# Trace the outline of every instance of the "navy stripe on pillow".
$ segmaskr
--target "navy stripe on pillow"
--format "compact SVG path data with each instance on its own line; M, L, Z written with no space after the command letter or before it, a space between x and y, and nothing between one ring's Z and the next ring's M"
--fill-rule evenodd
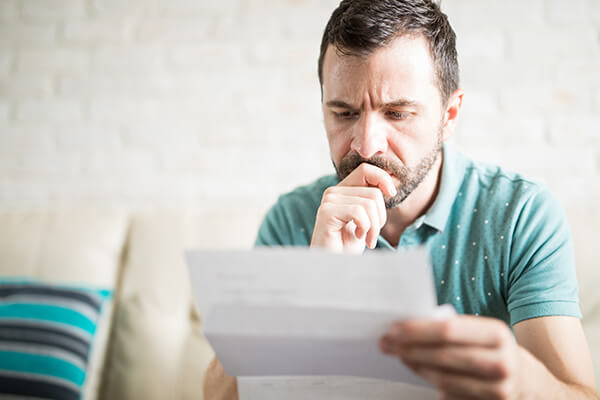
M71 299L81 303L87 304L99 313L102 302L102 298L91 292L84 292L75 289L35 286L20 284L0 285L0 299L6 300L12 296L24 296L22 295L32 296L39 295L62 300Z
M32 397L45 399L76 400L80 398L80 388L70 382L50 377L24 373L16 373L12 371L6 371L0 370L0 392L3 394L9 394L15 396Z
M24 343L34 345L47 345L62 349L66 351L70 351L80 359L82 363L86 363L88 358L87 352L91 342L91 337L84 338L71 332L67 329L61 328L60 325L51 326L51 325L45 327L43 323L35 325L30 323L21 323L24 321L4 321L0 319L0 346L20 343Z

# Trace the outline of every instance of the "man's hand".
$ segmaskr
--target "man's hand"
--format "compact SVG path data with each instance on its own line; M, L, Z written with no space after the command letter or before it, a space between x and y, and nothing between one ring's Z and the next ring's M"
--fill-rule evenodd
M446 399L482 399L561 398L598 398L588 388L574 385L570 387L556 378L544 365L530 353L515 342L508 327L502 322L496 319L471 316L459 316L448 320L406 321L395 323L380 342L380 348L384 353L397 356L415 372L438 388Z
M371 249L376 246L379 233L386 221L387 216L383 194L390 197L395 196L396 192L392 178L386 171L367 163L363 163L336 186L328 188L324 193L317 214L310 247L321 247L337 252L343 252L362 253L367 245Z

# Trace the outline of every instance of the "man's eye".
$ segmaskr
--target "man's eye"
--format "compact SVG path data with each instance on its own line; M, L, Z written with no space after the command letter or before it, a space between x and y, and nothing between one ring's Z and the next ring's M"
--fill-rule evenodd
M355 118L358 114L357 112L353 111L344 111L342 112L334 112L334 114L337 118L346 120Z
M402 120L406 119L410 116L409 113L394 111L387 111L386 114L389 118L396 120Z

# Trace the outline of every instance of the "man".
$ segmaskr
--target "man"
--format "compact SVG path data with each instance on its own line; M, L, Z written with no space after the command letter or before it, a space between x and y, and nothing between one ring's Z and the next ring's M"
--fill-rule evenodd
M598 399L589 352L581 325L571 239L565 218L556 200L543 187L515 174L469 160L445 144L454 131L462 107L463 91L459 89L455 34L439 7L432 0L344 0L332 15L323 36L319 65L325 128L337 176L326 177L281 197L265 218L258 235L257 245L308 245L338 252L361 253L375 248L392 250L415 246L426 246L431 254L439 302L453 304L459 315L452 319L397 321L379 342L381 351L401 360L440 390L444 398L507 399ZM223 398L235 397L235 380L226 376L215 360L207 376L207 399L221 389Z

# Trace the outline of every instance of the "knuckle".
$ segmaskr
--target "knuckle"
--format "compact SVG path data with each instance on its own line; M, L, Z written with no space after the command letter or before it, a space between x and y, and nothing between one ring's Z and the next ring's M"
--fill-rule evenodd
M491 373L497 376L501 379L505 379L509 377L510 373L510 369L508 365L505 361L501 360L500 360L493 362L490 366Z
M335 208L333 204L329 202L323 202L320 207L319 209L319 213L332 214L334 209Z
M378 203L383 204L385 200L384 201L384 196L382 190L378 188L373 187L372 189L374 190L370 191L370 198L376 203Z
M442 341L448 341L452 340L454 333L455 327L454 329L454 324L453 320L448 320L443 322L440 328L440 334Z
M352 207L352 213L355 217L355 218L359 219L362 225L366 227L371 225L370 220L366 211L364 207L360 205L355 205L353 206Z
M377 206L374 200L370 199L365 199L365 206L371 213L375 213L373 214L378 217Z
M322 198L322 203L331 201L331 200L335 193L335 191L331 186L324 191Z
M495 340L498 346L499 347L503 347L509 344L513 340L511 334L506 326L501 322L497 322L497 327L495 331L495 336L496 334Z
M360 171L364 171L367 170L371 167L370 164L366 163L367 162L363 162L356 168L360 170Z

